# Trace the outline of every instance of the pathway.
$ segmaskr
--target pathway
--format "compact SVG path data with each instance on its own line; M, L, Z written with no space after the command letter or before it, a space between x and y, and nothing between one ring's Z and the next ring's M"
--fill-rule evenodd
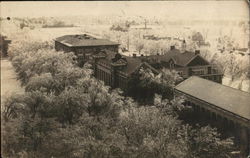
M13 67L11 63L11 61L6 58L2 59L1 60L1 110L2 108L2 104L6 98L7 97L14 93L19 94L24 92L24 90L21 86L20 82L17 79L17 77Z

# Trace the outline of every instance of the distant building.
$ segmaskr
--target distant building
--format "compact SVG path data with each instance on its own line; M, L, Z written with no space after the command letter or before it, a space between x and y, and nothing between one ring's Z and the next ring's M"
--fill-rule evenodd
M92 55L102 50L109 50L114 52L118 52L118 50L119 44L108 40L106 39L98 39L89 35L85 34L80 34L82 35L67 35L59 37L55 39L55 48L57 51L74 52L77 56L79 61L83 62L84 63L93 57L92 56Z
M7 39L7 37L0 34L0 48L1 56L4 57L8 56L8 47L11 42L11 40Z
M194 52L184 51L183 53L179 50L177 48L176 50L174 46L171 46L170 51L169 51L164 55L156 55L140 57L142 60L148 63L153 67L158 70L163 68L167 68L172 70L176 70L179 74L181 76L185 79L191 76L197 76L220 83L222 83L222 79L223 75L218 69L215 65L210 64L207 60L200 56L200 52L201 51L197 50Z

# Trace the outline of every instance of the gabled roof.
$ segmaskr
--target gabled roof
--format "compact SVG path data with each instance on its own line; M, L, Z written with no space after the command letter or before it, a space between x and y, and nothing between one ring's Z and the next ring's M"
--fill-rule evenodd
M114 45L119 45L118 43L110 41L106 39L98 39L89 35L85 34L80 34L82 35L65 35L57 38L54 40L70 47L74 47L89 46L97 46Z
M208 63L208 61L207 61L202 57L198 54L196 56L195 52L186 51L182 53L177 49L175 49L168 51L166 54L162 55L155 55L149 56L146 58L153 59L157 59L159 61L164 62L168 62L172 59L175 63L177 65L182 66L186 66L194 59L198 56Z
M227 86L210 81L196 76L192 76L179 84L174 88L177 90L189 95L194 96L194 97L216 106L226 111L228 111L246 119L250 120L250 93L244 92Z
M151 66L147 63L143 62L142 61L139 57L133 57L122 55L121 54L121 59L123 59L127 62L126 66L125 66L120 70L122 71L128 75L130 75L138 70L140 67L145 66L149 68L155 73L159 73L158 70L157 70ZM116 53L108 50L106 50L107 54L106 58L99 59L101 60L99 61L104 61L112 63L112 61L115 57Z

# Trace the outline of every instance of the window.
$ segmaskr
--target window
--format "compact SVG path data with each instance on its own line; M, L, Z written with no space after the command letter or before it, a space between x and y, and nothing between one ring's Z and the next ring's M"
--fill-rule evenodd
M193 75L204 75L205 73L204 69L193 69L192 72Z

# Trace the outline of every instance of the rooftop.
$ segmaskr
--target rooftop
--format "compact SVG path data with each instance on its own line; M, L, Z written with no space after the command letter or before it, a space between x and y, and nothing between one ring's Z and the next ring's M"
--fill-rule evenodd
M89 46L97 46L114 45L119 45L118 43L110 41L106 39L98 39L92 36L85 34L80 34L78 35L66 35L56 38L55 41L62 43L70 47L74 47Z
M244 92L227 86L223 85L204 79L200 78L201 77L192 76L181 83L174 88L179 91L180 91L204 101L214 105L222 109L230 112L247 119L250 120L250 93Z
M127 62L126 66L124 67L123 67L122 71L129 75L135 72L136 71L143 65L150 68L153 72L158 73L158 71L152 67L147 63L143 62L142 61L141 59L137 57L133 57L122 55L121 54L121 59L122 59ZM107 61L108 60L110 64L112 61L112 59L114 59L116 54L117 53L106 50L107 54L106 52L106 58L100 59L100 61L105 61L105 60Z
M141 58L156 59L160 61L169 62L171 58L173 61L174 59L175 64L181 66L185 66L193 59L197 56L200 56L202 58L199 54L197 54L194 52L186 51L182 53L181 54L180 50L176 49L171 49L173 50L169 50L166 54L162 55L154 55L142 57L139 58Z

